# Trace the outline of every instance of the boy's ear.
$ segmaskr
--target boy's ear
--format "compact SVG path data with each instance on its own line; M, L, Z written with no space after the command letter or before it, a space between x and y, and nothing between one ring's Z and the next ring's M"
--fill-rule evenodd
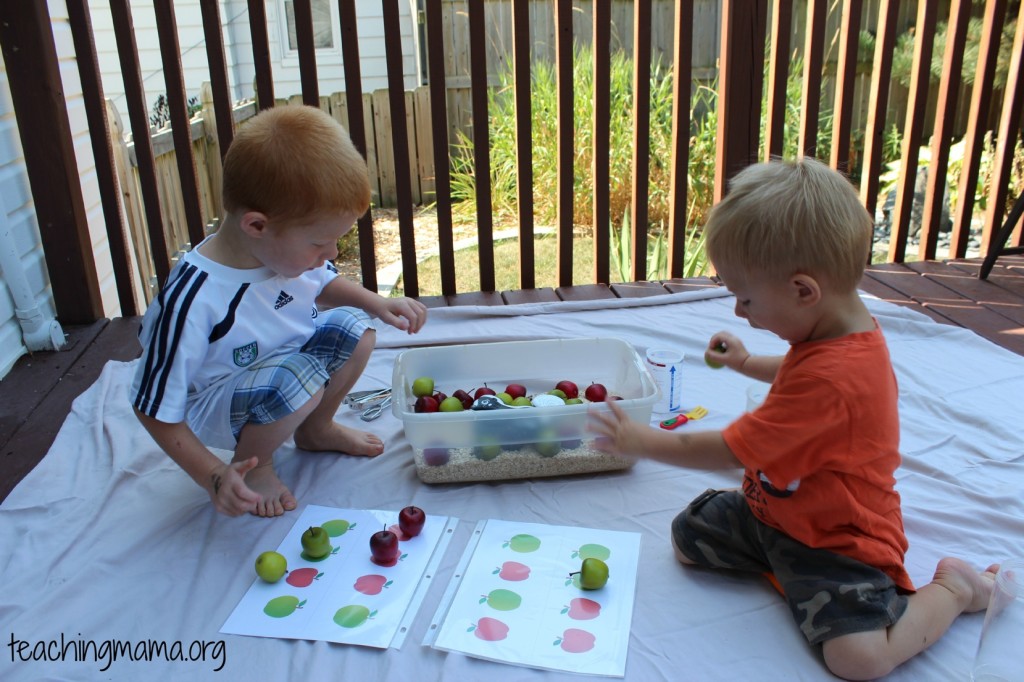
M797 273L791 277L790 284L799 304L808 306L817 304L822 299L822 290L820 285L813 276L803 273Z
M262 236L266 233L267 225L267 216L261 212L255 211L249 211L242 214L239 223L240 229L248 236L258 238Z

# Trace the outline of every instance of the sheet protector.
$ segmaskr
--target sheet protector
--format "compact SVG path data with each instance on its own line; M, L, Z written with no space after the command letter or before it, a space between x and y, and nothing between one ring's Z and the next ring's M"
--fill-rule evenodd
M595 675L622 677L625 671L641 536L636 533L491 520L479 523L432 624L426 642L437 648L510 664ZM609 581L604 587L594 590L583 589L575 572L579 571L584 558L602 559L609 568Z
M429 516L420 534L409 539L398 531L400 555L395 566L381 566L372 562L369 545L371 535L389 526L397 530L398 513L389 511L340 509L312 505L305 508L291 530L276 550L288 560L288 574L275 584L255 579L221 629L221 633L337 642L383 648L400 648L450 539L457 519ZM331 538L332 550L325 558L311 559L302 550L301 535L313 526L323 527Z

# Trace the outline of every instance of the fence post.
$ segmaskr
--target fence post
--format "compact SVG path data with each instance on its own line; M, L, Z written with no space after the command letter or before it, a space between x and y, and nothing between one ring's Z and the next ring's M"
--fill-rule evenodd
M212 88L210 82L203 82L200 91L200 95L202 107L201 111L204 133L202 143L205 149L204 159L205 163L201 172L205 169L206 181L210 190L210 205L213 209L210 216L211 220L222 216L221 190L223 169L219 135L217 126Z

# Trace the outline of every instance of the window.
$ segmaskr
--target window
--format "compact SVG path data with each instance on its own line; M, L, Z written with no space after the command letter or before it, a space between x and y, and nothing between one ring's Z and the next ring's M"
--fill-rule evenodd
M329 0L310 0L313 25L314 45L316 49L332 50L336 47L335 27L338 22L334 20L332 8L333 3ZM294 53L298 48L294 4L293 0L284 0L284 4L287 32L287 51Z

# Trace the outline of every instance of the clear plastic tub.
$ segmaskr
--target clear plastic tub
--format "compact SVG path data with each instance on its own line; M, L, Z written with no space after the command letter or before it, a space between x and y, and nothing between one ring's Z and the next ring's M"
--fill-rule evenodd
M500 393L510 382L524 385L528 396L547 393L562 379L578 384L581 399L590 383L601 383L608 389L608 395L620 398L618 405L633 418L648 423L659 391L642 359L627 342L613 337L504 342L419 348L400 353L393 370L393 414L403 421L420 479L429 483L500 480L585 473L629 468L634 460L607 455L593 448L593 434L587 431L589 403L543 407L452 412L415 413L412 381L421 376L433 377L436 389L450 395L459 388L471 394L484 384Z

